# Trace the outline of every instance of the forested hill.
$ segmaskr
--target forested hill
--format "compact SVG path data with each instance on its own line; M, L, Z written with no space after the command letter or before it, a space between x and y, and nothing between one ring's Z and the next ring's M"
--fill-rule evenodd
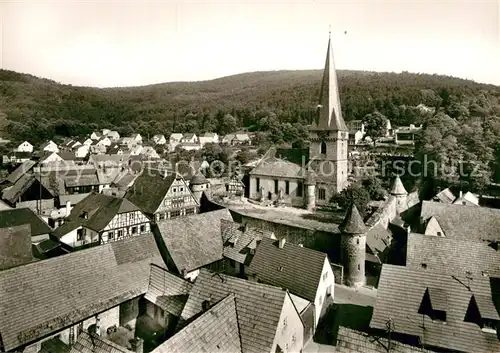
M59 84L53 81L11 71L0 70L0 113L5 113L7 118L0 119L0 126L4 136L15 140L28 139L34 143L56 136L84 135L97 128L114 128L123 134L138 132L147 137L156 133L216 131L223 134L244 128L252 131L264 131L272 135L273 142L293 142L304 134L303 126L308 123L316 105L322 70L282 71L245 73L208 81L167 83L138 87L100 89ZM500 87L444 76L404 73L400 74L351 71L340 71L338 75L344 116L346 120L361 119L367 114L377 110L389 118L395 126L419 123L422 118L416 106L422 103L430 107L442 107L450 117L500 115Z

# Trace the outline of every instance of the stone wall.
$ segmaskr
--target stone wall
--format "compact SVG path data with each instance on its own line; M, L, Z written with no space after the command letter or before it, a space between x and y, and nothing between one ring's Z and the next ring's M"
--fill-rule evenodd
M41 202L41 211L46 211L54 209L54 199L42 199L40 203L40 200L36 200L26 201L16 203L16 208L29 208L35 212L36 213L38 212L38 208Z
M366 225L370 229L379 224L382 224L385 229L387 229L389 222L397 216L397 212L396 208L397 204L395 196L390 196L382 206L367 220Z

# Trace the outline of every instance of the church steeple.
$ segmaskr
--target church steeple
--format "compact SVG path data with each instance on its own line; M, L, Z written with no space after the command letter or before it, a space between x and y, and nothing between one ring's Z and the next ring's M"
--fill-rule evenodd
M336 72L333 56L333 53L331 39L331 32L329 32L329 37L326 60L320 92L318 109L319 111L316 119L311 126L311 130L340 131L347 131L347 128L342 116L340 101L340 97Z

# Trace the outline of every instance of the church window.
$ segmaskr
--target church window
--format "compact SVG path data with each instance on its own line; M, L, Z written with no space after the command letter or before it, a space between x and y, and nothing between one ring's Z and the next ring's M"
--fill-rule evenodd
M260 178L256 178L256 188L258 192L260 189Z
M323 142L321 142L320 147L320 153L322 154L326 154L327 148L326 144L323 140Z
M297 197L302 197L303 195L303 183L299 181L298 184L296 194Z
M289 193L289 181L285 181L285 194L288 195Z
M277 194L278 192L278 180L274 180L274 193Z
M318 191L318 196L319 200L325 200L326 198L326 193L325 189L321 188L319 188Z

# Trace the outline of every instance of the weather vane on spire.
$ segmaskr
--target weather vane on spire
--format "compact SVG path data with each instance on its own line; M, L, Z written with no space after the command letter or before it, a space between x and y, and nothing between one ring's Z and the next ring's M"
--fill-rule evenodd
M331 24L329 24L329 37L331 37Z

